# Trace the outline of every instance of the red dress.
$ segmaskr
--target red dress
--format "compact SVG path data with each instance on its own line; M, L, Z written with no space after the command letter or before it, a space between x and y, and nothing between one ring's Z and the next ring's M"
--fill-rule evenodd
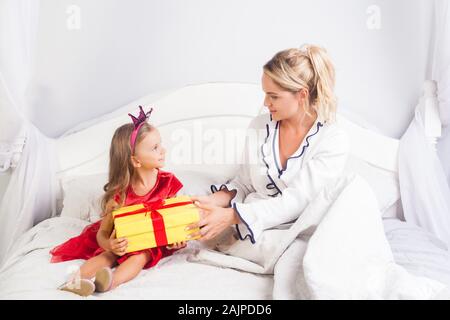
M51 261L52 263L78 259L88 259L104 252L104 249L99 246L96 239L97 232L100 228L101 220L85 227L81 234L52 249L50 252L52 255ZM158 170L157 179L154 187L144 196L139 196L135 194L131 186L128 187L125 203L126 206L163 199L174 197L183 185L172 173ZM168 250L165 245L160 247L152 248L125 254L117 259L118 264L123 263L126 259L133 255L148 251L151 257L150 261L144 266L145 270L157 264L162 258L170 255L177 250Z

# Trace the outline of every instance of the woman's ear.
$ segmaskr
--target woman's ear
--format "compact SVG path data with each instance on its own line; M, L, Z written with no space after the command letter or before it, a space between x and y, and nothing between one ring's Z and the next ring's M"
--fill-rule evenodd
M308 90L306 89L300 89L296 94L299 106L303 107L304 109L307 104L308 94Z
M308 97L308 90L306 89L301 89L300 92L301 98L302 96L302 100L306 100Z
M296 98L297 98L299 103L303 104L307 98L308 97L308 93L307 89L305 89L303 88L296 92Z

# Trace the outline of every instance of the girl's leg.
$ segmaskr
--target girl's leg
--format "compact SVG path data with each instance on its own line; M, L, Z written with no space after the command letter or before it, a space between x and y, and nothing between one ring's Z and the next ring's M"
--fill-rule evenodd
M143 252L143 253L131 256L125 261L117 267L113 275L113 281L111 287L112 290L121 284L126 282L136 277L143 268L151 258L149 252Z
M84 263L80 268L80 278L85 279L90 279L94 277L97 271L104 267L115 267L116 263L117 256L111 252L105 251L99 255L91 258Z

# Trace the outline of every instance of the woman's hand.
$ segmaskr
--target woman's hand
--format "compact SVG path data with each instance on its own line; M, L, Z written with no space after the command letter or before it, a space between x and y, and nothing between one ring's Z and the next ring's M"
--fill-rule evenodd
M196 224L190 225L187 230L191 230L194 228L200 228L200 233L191 233L190 236L192 238L199 235L202 237L198 240L205 241L215 238L222 232L231 225L239 223L239 219L234 209L232 208L225 208L217 206L205 204L197 201L193 203L200 209L200 221Z
M116 239L116 233L115 229L114 229L110 236L108 244L109 247L109 251L113 252L115 255L122 256L126 253L127 245L128 247L128 242L126 238L122 238Z
M182 249L182 248L186 247L186 242L184 241L180 241L182 242L177 242L171 245L167 245L166 248L170 250Z

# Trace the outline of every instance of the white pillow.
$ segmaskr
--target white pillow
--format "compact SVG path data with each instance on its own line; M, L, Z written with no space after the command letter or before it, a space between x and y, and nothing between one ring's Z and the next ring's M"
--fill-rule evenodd
M101 198L104 194L103 187L106 183L109 176L105 173L101 174L85 175L63 180L62 182L63 196L63 207L60 216L75 218L92 222L98 221L101 216Z
M75 218L92 222L98 221L101 216L101 198L104 194L103 187L107 181L107 174L101 174L87 175L69 178L62 181L63 194L64 198L62 211L60 216ZM183 170L178 170L177 172L173 172L179 180L183 183L183 187L178 193L178 195L206 195L211 193L210 188L211 184L216 184L225 183L228 178L222 175Z
M376 167L363 160L353 156L349 156L345 171L346 173L353 172L358 174L366 180L374 192L378 201L380 212L381 210L382 217L399 217L400 213L399 207L400 203L400 194L399 183L397 173Z

